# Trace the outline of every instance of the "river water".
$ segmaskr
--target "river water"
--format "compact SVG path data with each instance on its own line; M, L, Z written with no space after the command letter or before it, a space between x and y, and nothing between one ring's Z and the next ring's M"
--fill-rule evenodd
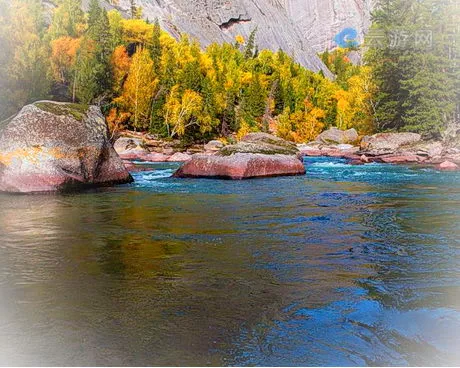
M136 184L69 195L0 196L0 365L360 365L460 365L460 173L439 173L430 169L385 165L350 166L338 159L306 159L307 176L234 181L179 179L169 178L177 164L153 164L150 171L135 174Z

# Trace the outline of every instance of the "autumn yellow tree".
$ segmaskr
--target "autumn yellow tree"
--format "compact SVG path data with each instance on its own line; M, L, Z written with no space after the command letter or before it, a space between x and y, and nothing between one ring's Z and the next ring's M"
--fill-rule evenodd
M315 139L323 130L325 126L324 122L325 114L324 110L314 106L310 101L306 100L305 103L305 110L302 114L298 112L297 114L300 114L299 119L297 123L297 131L295 132L294 139L295 142L300 143L309 142ZM294 117L295 120L295 114Z
M352 120L354 113L353 108L351 103L352 101L352 97L351 93L340 88L334 95L334 99L336 99L337 103L337 113L336 124L337 128L344 130L348 129L351 125Z
M187 128L202 123L206 123L201 127L203 130L209 121L204 120L202 114L202 105L203 99L196 91L187 90L181 95L179 90L179 86L175 85L171 90L170 94L168 95L164 109L165 119L165 123L167 127L168 135L172 138L177 136L182 137L186 132Z
M123 41L127 43L132 43L139 44L143 46L148 46L152 42L154 29L154 25L146 23L144 20L138 19L126 19L121 21L122 29L122 33Z
M61 83L65 83L69 82L71 71L75 63L78 49L80 48L81 39L77 39L67 36L63 36L51 42L51 57L50 57L53 75L54 79Z
M298 143L303 143L312 141L322 132L325 126L324 122L325 114L324 110L314 106L310 101L306 100L304 102L305 107L304 110L299 110L291 113L288 107L283 113L278 116L278 120L276 128L276 132L279 137Z
M372 79L372 75L370 67L364 66L360 68L359 74L352 77L347 81L349 87L349 91L352 97L352 102L354 109L354 113L352 125L362 134L370 134L374 133L380 123L374 119L377 119L376 111L377 107L377 103L375 99L377 88L375 83Z
M348 129L353 127L361 133L366 134L372 133L374 129L374 122L372 117L374 113L375 104L373 98L375 91L375 86L372 82L370 75L370 71L368 67L363 67L360 72L352 76L346 81L347 89L338 89L333 96L336 101L337 107L336 125L340 129Z
M0 6L0 13L4 10L5 14L0 14L0 42L2 46L0 60L0 118L8 116L26 103L39 99L48 97L50 86L48 75L49 66L46 45L40 37L45 29L42 4L37 0L22 1L18 0L13 0Z
M140 46L132 58L128 76L124 84L122 94L115 101L121 105L124 110L131 112L131 121L135 129L147 129L149 125L152 99L159 82L154 73L153 68L153 63L148 51L144 48Z
M128 55L126 48L122 44L121 46L116 47L111 57L110 63L111 65L113 80L113 89L115 93L119 93L123 87L123 83L129 73L130 69L131 59Z

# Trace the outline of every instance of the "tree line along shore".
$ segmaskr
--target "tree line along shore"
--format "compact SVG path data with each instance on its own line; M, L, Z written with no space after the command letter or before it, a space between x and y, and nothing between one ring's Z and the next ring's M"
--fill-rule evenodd
M454 2L444 1L391 0L378 2L369 35L383 35L378 43L371 37L358 52L364 56L358 65L353 64L347 55L358 47L351 41L350 47L323 53L319 56L336 77L332 80L304 68L284 51L258 50L256 28L248 38L237 36L233 43L213 44L204 49L194 40L184 34L177 41L161 29L158 20L150 21L141 19L142 11L134 2L130 19L125 19L117 10L105 11L96 0L90 0L88 12L84 12L78 0L57 0L55 9L46 11L39 0L0 0L0 42L4 47L0 60L0 77L3 87L0 91L0 119L5 119L30 102L45 99L77 102L83 105L96 104L101 107L113 136L125 129L150 133L161 139L178 139L184 144L203 143L216 138L239 139L251 132L264 131L296 143L310 142L326 129L334 127L344 130L355 128L361 136L379 132L396 131L420 133L426 139L439 138L448 125L457 121L459 96L458 35L455 18L459 11ZM408 41L403 45L394 38L403 33L414 35L430 28L432 43Z

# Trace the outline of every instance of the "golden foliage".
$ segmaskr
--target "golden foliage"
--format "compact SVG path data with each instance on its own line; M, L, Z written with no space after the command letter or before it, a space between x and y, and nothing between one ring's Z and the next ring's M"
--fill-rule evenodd
M128 122L131 116L131 113L121 112L115 108L111 108L113 109L110 109L109 113L106 118L109 130L111 134L112 135L114 135L118 132L126 128Z
M152 41L153 35L154 26L145 22L144 20L138 19L125 19L121 21L123 33L123 40L128 43L132 43L141 44L145 46L150 45Z
M153 62L147 49L140 47L132 58L127 79L123 86L122 94L115 101L123 107L125 112L131 113L131 122L136 129L144 129L149 128L151 101L159 82L155 76L153 70Z
M246 120L242 119L240 123L240 127L237 133L237 140L241 140L243 137L252 132L253 132L254 129L248 124Z
M81 43L81 38L76 39L68 36L64 36L52 41L51 44L51 64L54 78L58 81L65 83L67 80L68 75L76 60L76 55Z
M129 57L125 47L123 46L119 46L115 48L115 49L111 57L111 64L113 76L114 85L113 86L115 92L117 93L121 90L123 81L127 76L129 72L130 68L131 60Z
M203 123L202 108L203 99L199 94L193 91L187 89L181 96L179 90L179 86L175 85L172 89L168 97L164 108L165 118L165 123L167 126L168 132L170 137L180 136L180 137L184 135L187 128L199 123L200 119Z
M297 143L302 143L314 140L323 130L325 126L324 122L325 114L324 110L314 106L307 100L305 102L305 109L291 113L289 109L285 110L278 118L278 123L276 127L278 136Z
M241 45L245 43L245 40L243 36L241 35L237 35L235 38L236 43L240 44Z

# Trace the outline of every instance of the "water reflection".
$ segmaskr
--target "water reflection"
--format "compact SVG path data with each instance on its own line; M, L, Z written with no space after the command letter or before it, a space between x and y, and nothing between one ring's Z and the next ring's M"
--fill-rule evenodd
M171 167L158 165L155 171L138 174L136 185L66 196L0 196L0 294L0 363L20 365L256 365L407 365L460 363L455 349L460 340L458 257L460 187L454 175L422 172L414 179L412 169L372 166L351 168L336 161L308 161L308 177L254 180L240 183L221 181L169 179Z

